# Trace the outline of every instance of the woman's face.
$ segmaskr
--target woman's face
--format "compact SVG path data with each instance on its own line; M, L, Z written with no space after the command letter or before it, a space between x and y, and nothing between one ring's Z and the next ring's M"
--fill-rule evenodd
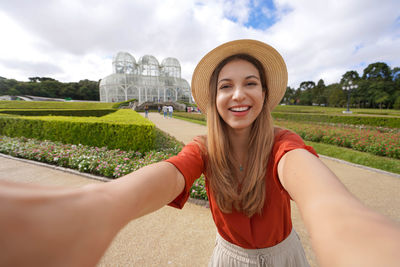
M217 88L216 103L217 111L228 126L235 130L245 129L250 127L262 110L265 94L262 89L259 72L255 66L246 60L239 59L228 62L220 71L217 81Z

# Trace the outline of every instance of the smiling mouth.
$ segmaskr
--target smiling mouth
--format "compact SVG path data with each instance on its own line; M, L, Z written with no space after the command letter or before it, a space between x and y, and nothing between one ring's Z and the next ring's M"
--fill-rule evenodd
M229 108L230 111L235 112L242 112L247 111L252 107L248 106L244 106L242 107L235 107Z

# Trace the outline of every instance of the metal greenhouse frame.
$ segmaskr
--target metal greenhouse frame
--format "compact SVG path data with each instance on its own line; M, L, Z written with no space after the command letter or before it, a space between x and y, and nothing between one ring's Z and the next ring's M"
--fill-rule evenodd
M181 67L179 61L175 58L169 57L164 59L160 65L154 56L150 55L146 55L142 57L136 62L135 58L130 54L126 52L119 52L113 58L112 67L113 65L113 73L100 81L100 102L116 102L125 101L131 99L137 99L139 103L148 102L162 102L183 100L187 101L191 101L191 92L189 84L186 80L181 78Z

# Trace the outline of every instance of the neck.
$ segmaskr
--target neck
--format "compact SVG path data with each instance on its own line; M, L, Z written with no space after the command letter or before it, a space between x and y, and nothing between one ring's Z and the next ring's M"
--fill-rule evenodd
M228 134L233 152L236 160L238 160L240 164L245 164L246 154L248 152L248 148L250 135L250 128L246 128L244 129L230 129L228 130Z

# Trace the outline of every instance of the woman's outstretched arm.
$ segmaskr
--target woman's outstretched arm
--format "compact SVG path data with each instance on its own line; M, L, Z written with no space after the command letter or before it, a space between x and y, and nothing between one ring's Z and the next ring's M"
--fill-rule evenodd
M99 260L119 230L131 220L156 210L173 200L183 190L185 182L183 176L171 163L162 162L147 166L135 172L108 183L94 184L75 189L33 186L0 181L0 266L94 266Z
M310 235L313 248L321 266L398 266L400 259L400 228L399 224L372 210L359 201L319 159L304 149L296 149L284 155L278 165L278 173L282 184L299 207L303 220Z

